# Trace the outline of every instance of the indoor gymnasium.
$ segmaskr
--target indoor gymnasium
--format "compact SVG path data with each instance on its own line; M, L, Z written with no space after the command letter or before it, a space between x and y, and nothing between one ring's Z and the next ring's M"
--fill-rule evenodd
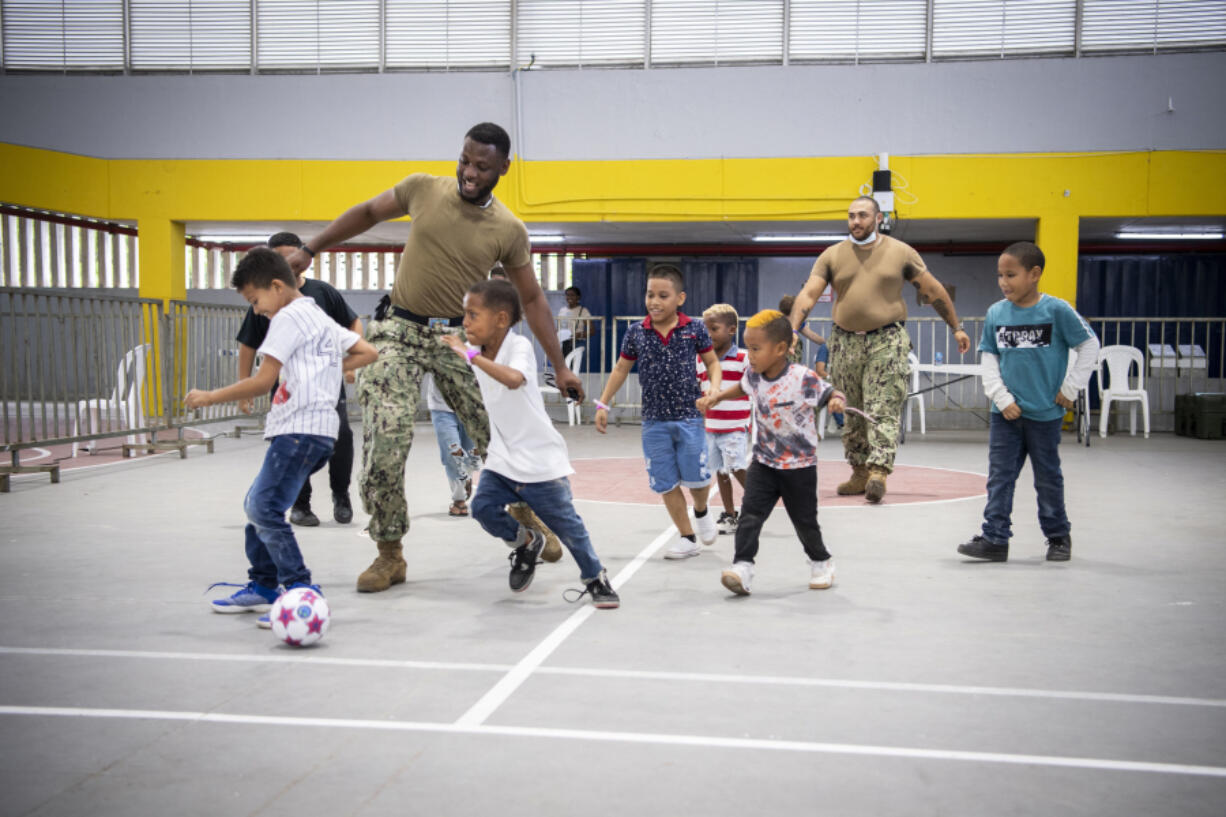
M486 814L1219 815L1226 813L1226 509L1226 2L1192 0L0 0L0 815Z

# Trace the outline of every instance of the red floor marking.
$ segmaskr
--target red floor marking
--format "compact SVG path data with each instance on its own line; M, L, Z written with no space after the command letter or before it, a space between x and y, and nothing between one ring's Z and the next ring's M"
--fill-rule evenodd
M661 498L649 489L644 461L639 458L573 459L572 464L576 472L570 479L574 498L619 503L659 504ZM918 466L898 465L887 481L887 495L881 504L899 505L953 500L985 495L986 475L976 473ZM862 506L866 504L863 496L838 496L836 486L848 478L851 469L843 461L821 460L818 467L818 496L820 506ZM739 505L742 491L734 479L734 505ZM713 486L713 504L720 505L716 490Z

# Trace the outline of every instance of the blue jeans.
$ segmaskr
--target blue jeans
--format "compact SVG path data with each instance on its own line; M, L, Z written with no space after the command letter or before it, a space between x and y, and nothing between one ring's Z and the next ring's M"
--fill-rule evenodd
M309 476L328 463L335 441L329 437L301 434L285 434L271 438L262 467L244 499L244 509L249 521L245 528L246 553L251 566L248 572L249 579L268 589L299 583L309 584L311 575L305 564L286 514Z
M1064 487L1058 451L1063 420L1037 421L1020 418L1010 422L994 411L990 420L988 495L981 535L995 543L1007 545L1011 537L1011 515L1016 481L1028 456L1031 462L1038 503L1038 514L1042 531L1047 538L1069 535L1070 529L1064 499Z
M452 499L456 501L464 500L466 496L465 482L480 468L480 459L473 455L474 445L456 414L440 410L430 412L432 424L435 430L441 461L446 473L452 492Z
M564 477L552 481L533 483L518 483L485 468L470 504L471 514L489 534L514 544L519 534L519 523L506 512L505 505L524 501L568 549L580 568L581 579L586 582L599 576L603 568L594 550L584 523L574 509L569 480Z
M642 427L642 444L651 490L658 494L666 494L679 485L692 489L708 486L711 481L711 472L708 466L708 454L704 418L700 416L681 420L644 420Z

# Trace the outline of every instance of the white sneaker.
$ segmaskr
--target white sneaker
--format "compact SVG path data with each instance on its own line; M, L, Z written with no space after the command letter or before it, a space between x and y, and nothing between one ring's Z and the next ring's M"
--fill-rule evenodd
M718 530L717 523L711 508L708 507L707 512L701 517L694 516L694 526L697 539L704 545L713 545L717 541L718 535Z
M664 556L665 559L674 560L680 560L700 555L702 551L702 547L695 542L691 542L684 537L678 536L670 545Z
M733 563L730 567L724 570L721 575L721 582L725 588L737 595L749 595L751 582L753 577L753 564L749 562L739 561Z
M828 589L833 585L836 571L833 557L824 561L814 561L810 560L811 570L811 577L809 583L810 589Z

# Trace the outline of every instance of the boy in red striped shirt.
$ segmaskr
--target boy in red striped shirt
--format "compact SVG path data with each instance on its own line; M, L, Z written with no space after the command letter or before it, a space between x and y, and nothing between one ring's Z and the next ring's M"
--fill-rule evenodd
M735 476L744 489L748 461L748 434L752 406L747 395L737 399L729 400L706 412L707 463L711 471L715 473L724 509L718 520L718 529L721 534L735 533L739 517L733 502L731 476ZM739 318L737 312L730 304L712 305L702 313L703 322L711 338L714 353L720 364L724 389L739 384L748 363L746 353L735 344ZM705 366L700 358L697 362L698 375L704 394L710 390Z

